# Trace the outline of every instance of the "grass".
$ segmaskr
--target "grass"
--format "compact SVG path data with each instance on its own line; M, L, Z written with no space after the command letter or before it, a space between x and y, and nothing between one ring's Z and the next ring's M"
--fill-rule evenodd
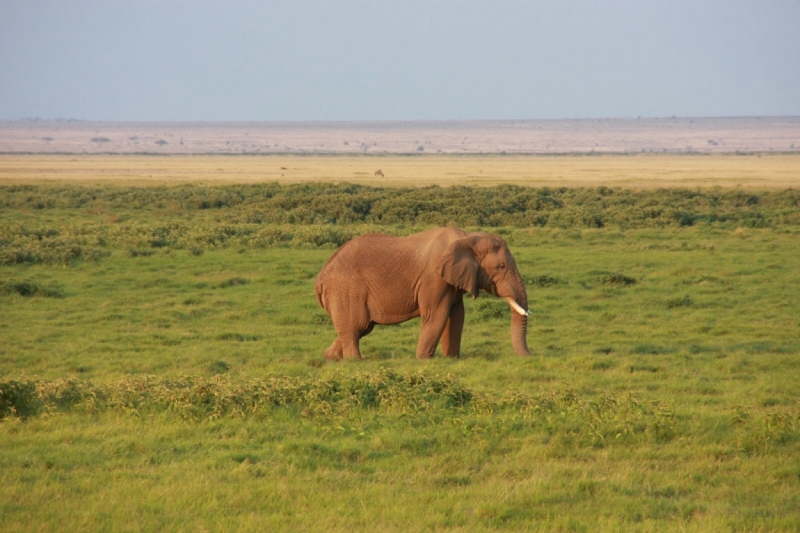
M98 261L80 261L69 266L23 265L3 267L8 287L40 289L23 295L17 290L4 291L3 375L31 374L46 378L62 377L74 367L90 378L127 373L200 373L215 361L225 360L234 372L245 376L277 368L294 373L307 370L332 339L332 326L313 296L314 278L332 249L230 249L210 250L199 256L183 250L135 258L120 250ZM530 336L535 354L591 353L610 346L615 354L670 353L701 349L719 352L791 353L796 349L797 325L793 319L798 273L794 231L752 230L743 237L728 231L699 228L656 232L596 230L569 231L511 229L506 233L529 287L533 320ZM507 333L508 310L504 302L486 297L467 301L468 317L463 359L510 356ZM413 322L381 329L363 340L368 359L409 358L413 352L418 326ZM743 307L759 311L755 315L742 314Z
M415 360L418 321L378 328L362 340L363 361L327 364L321 354L334 337L333 325L314 299L314 277L342 237L364 231L365 225L285 226L282 231L307 235L301 244L281 239L259 244L228 232L236 208L159 210L146 203L126 209L101 208L90 202L82 207L5 207L0 213L2 234L15 236L18 227L45 229L34 238L46 250L50 238L98 252L55 261L6 263L0 267L0 520L1 530L213 530L692 531L794 531L800 527L800 398L796 389L800 366L800 260L795 206L776 218L772 207L762 207L771 227L744 227L730 221L651 227L521 226L482 227L506 237L526 280L532 314L528 342L534 357L520 359L510 350L508 305L487 295L468 301L461 359ZM151 230L179 222L204 235L179 246ZM425 226L416 221L379 227L394 233L408 233ZM141 233L118 231L126 224L149 229ZM0 252L17 242L6 238Z

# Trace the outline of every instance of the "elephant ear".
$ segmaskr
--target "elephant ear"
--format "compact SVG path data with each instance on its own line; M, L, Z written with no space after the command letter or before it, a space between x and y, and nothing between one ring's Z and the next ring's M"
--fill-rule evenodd
M477 298L479 291L478 277L480 265L476 259L470 242L465 238L452 242L443 253L437 265L437 270L447 283L472 294L473 298Z

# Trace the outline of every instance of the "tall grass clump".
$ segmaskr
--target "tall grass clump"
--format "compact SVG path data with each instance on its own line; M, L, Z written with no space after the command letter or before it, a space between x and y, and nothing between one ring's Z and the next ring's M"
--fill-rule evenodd
M321 420L358 418L368 413L391 418L410 416L447 420L472 419L474 424L487 424L499 431L512 431L521 424L535 431L544 431L567 447L604 447L610 445L640 445L645 442L665 443L679 437L719 438L746 454L763 452L774 446L786 446L800 442L800 412L796 407L771 409L760 415L738 414L723 433L697 426L674 407L661 401L643 401L632 393L582 394L568 386L546 390L533 395L511 390L501 393L479 392L468 387L450 374L444 376L422 372L406 373L384 368L377 371L317 377L310 375L299 377L284 376L241 381L219 374L209 378L189 377L170 379L147 376L130 376L101 385L73 378L50 381L30 380L0 380L0 418L27 419L45 414L72 413L98 414L115 413L138 417L159 414L194 422L245 417L270 418L279 410L287 410L301 417Z
M451 376L430 376L423 373L402 373L384 369L374 373L359 372L354 375L337 375L326 378L285 376L237 383L226 376L217 375L210 378L190 377L163 379L152 376L131 376L103 385L95 386L89 382L73 379L49 381L17 380L0 381L0 418L8 416L26 418L46 413L77 411L94 413L112 411L139 415L149 413L171 413L185 419L198 420L232 416L268 415L275 408L303 409L306 414L343 415L354 409L380 410L389 413L416 413L448 408L463 409L469 407L474 394Z

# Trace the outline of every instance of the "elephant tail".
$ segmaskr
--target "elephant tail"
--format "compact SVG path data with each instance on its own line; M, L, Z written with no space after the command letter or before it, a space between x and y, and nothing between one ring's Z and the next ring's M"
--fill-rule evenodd
M323 300L323 286L321 280L317 279L315 288L315 292L317 301L322 308L327 309Z

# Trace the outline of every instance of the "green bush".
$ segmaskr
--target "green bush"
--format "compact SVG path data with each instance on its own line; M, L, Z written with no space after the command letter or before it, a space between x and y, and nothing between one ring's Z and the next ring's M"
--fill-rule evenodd
M0 294L17 294L26 297L40 296L52 298L64 298L64 293L61 287L53 285L45 287L40 285L34 281L30 280L17 281L12 279L7 281L0 281Z
M110 249L124 249L131 258L185 249L193 256L213 248L287 246L305 248L336 248L356 235L369 232L412 233L412 228L450 225L499 231L542 226L571 229L617 226L622 228L677 227L701 224L723 227L769 227L800 224L800 191L791 190L750 193L718 189L675 189L648 191L605 188L529 188L507 185L489 188L450 187L396 188L389 189L343 184L316 184L294 185L263 184L253 185L153 187L5 186L0 188L0 204L9 210L37 209L88 210L86 219L97 210L113 210L127 214L106 222L90 221L81 225L2 222L0 226L0 264L68 264L80 260L96 260L110 255ZM600 282L628 286L636 281L621 275ZM164 209L172 221L164 224ZM175 208L186 216L174 217ZM540 280L542 287L553 281Z
M237 224L352 224L356 223L445 225L534 227L539 226L599 228L611 225L633 228L644 227L687 226L704 223L752 227L764 227L800 223L800 190L748 192L718 189L674 189L640 190L612 188L532 188L508 185L482 188L458 187L387 188L321 183L286 185L272 183L250 185L151 187L10 186L0 187L0 206L16 209L81 209L148 210L179 209L185 212L214 210L220 212L220 219ZM170 228L167 232L150 236L154 246L173 246L169 239Z
M683 295L685 296L669 299L666 303L666 307L670 309L678 308L683 307L688 307L693 305L693 301L689 295Z
M619 273L607 273L599 276L598 281L602 284L611 285L626 286L635 285L637 281L635 279Z

